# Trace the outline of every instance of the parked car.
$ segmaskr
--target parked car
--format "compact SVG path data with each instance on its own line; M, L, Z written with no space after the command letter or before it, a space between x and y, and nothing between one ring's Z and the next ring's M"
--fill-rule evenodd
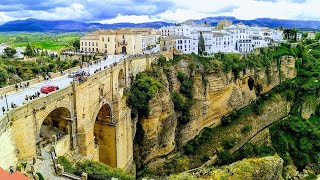
M78 75L85 75L89 74L89 71L88 70L80 69L81 70L71 72L68 76L69 78L73 78L77 76Z
M41 93L47 94L54 91L59 90L59 87L58 86L50 85L44 85L46 86L42 86L40 90Z

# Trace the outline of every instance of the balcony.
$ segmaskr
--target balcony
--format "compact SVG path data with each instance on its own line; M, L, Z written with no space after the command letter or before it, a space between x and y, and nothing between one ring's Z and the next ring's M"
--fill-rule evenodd
M120 41L119 42L120 45L125 45L125 47L128 43L124 40Z

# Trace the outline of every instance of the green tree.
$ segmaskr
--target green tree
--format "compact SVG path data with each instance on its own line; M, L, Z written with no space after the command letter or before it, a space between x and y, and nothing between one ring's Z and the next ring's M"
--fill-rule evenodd
M13 55L16 54L16 50L15 49L10 47L6 47L4 50L4 52L7 56L9 58L13 58Z
M7 84L8 80L8 76L7 71L1 68L0 69L0 87L3 87Z
M201 55L205 52L205 43L202 32L200 32L200 35L198 45L198 54L202 54Z
M37 54L36 53L33 47L29 44L28 44L25 50L24 55L29 57L33 57Z
M78 50L79 48L80 50L80 40L78 39L74 41L72 45L73 45L74 48Z

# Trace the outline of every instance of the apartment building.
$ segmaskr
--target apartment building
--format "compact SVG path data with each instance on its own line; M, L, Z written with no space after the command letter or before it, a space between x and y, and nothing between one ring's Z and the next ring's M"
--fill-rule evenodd
M85 52L90 52L110 54L140 54L144 52L148 47L156 44L160 36L159 32L153 29L143 28L121 28L123 29L111 30L99 30L88 34L80 38L80 51Z
M161 38L160 43L160 51L163 52L171 52L183 54L190 54L192 53L191 48L191 38L183 36L167 36L169 37L165 37Z
M266 47L269 45L273 45L284 42L283 37L283 31L262 27L255 26L251 27L245 25L241 23L233 25L229 25L221 29L216 29L210 26L206 25L197 25L193 23L188 22L174 26L164 27L160 29L161 36L166 40L170 39L167 37L172 37L171 39L179 39L179 37L183 39L189 38L191 43L190 48L191 53L198 54L198 46L201 33L205 42L205 51L210 54L219 52L226 53L232 52L237 53L247 53L253 51L254 49Z

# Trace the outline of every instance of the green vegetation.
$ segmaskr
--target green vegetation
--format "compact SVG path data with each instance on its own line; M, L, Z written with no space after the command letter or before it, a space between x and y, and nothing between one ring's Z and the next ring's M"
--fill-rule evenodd
M6 47L4 50L4 54L9 58L13 58L13 55L16 54L16 50L14 48Z
M135 179L133 175L130 175L126 173L121 169L117 168L113 168L105 164L100 162L90 161L86 161L78 163L74 166L64 157L59 157L59 163L64 167L66 172L78 175L79 177L84 172L88 174L88 179L94 180L109 179L112 177L115 178L123 179L124 180L128 180Z
M27 80L35 78L39 75L43 76L49 72L59 72L76 66L80 64L80 62L76 60L60 60L60 58L52 58L45 56L37 56L34 60L26 61L22 61L6 58L0 57L0 87L3 87L7 85L14 84Z
M283 157L285 164L289 164L293 161L293 164L299 168L304 168L307 164L312 163L316 163L320 161L320 129L318 125L320 121L320 116L315 116L310 120L306 120L300 117L296 116L289 116L288 118L276 124L270 129L272 140L273 145L281 157Z
M181 116L179 116L178 121L183 125L188 123L191 119L191 110L193 103L193 81L192 77L187 77L187 75L182 72L178 72L177 75L178 80L181 82L180 91L181 92L173 92L171 96L171 98L174 104L174 107L175 111L180 112L181 112Z
M134 114L138 115L139 118L146 117L148 116L150 110L149 109L149 102L163 87L163 85L157 76L155 72L142 72L137 75L130 88L127 101L128 105L133 109Z
M38 175L39 179L40 180L45 180L45 179L41 173L39 172L35 173Z
M13 47L27 47L28 43L37 48L51 50L60 50L60 49L73 47L74 42L79 39L79 38L81 34L77 33L63 33L59 34L49 33L0 33L0 43L5 43Z
M205 43L204 38L202 32L200 32L200 35L198 45L198 54L202 55L203 53L204 55L205 49Z

